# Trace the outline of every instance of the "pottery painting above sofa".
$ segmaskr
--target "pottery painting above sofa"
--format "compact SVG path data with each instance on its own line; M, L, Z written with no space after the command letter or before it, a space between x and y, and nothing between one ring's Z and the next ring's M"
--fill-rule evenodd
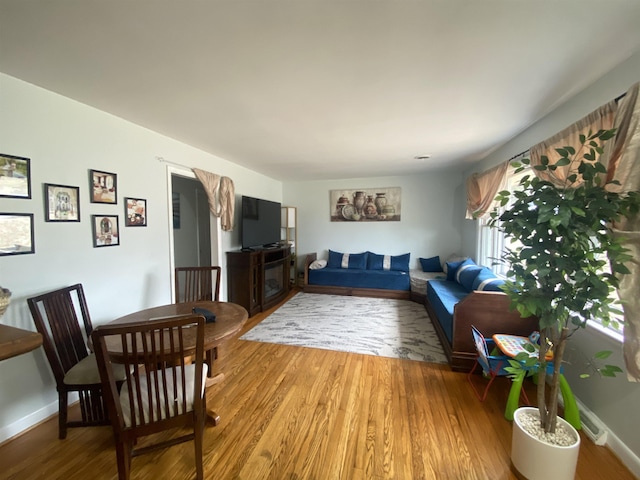
M381 221L401 221L401 187L385 187L381 188L355 189L351 190L330 190L330 221L345 222L358 221L362 222Z

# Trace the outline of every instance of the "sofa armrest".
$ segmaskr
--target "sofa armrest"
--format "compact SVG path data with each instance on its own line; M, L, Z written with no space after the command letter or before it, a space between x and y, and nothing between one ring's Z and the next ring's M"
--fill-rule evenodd
M304 265L304 272L303 285L306 286L310 283L308 283L309 275L309 267L317 258L317 253L313 253L311 254L307 254Z
M511 310L509 297L504 292L478 291L473 291L463 299L454 307L453 340L452 349L455 354L475 358L476 350L471 331L471 325L475 326L486 338L491 338L492 334L500 333L527 336L533 331L538 329L538 317L522 318L516 310Z

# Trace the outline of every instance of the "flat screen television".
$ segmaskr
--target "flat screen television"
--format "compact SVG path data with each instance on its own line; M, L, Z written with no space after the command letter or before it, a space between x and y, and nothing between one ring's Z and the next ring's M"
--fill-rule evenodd
M241 227L242 249L261 248L275 245L279 243L281 239L281 203L270 201L246 196L242 196L242 216Z

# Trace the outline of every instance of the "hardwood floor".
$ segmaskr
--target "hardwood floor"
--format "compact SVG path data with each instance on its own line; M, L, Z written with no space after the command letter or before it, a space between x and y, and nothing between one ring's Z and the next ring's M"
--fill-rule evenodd
M507 378L496 379L485 402L479 402L468 385L465 373L453 373L446 365L236 340L221 349L215 369L226 373L225 381L208 389L208 405L221 415L221 425L206 429L204 448L205 478L228 479L483 479L516 479L510 468L511 424L502 417L509 387ZM66 440L57 440L57 420L53 418L0 446L0 479L117 479L116 462L110 427L71 428ZM132 459L132 479L189 479L195 476L193 444L188 443ZM635 478L607 448L596 446L583 434L577 480L610 478L629 479ZM250 318L242 334L267 316L267 312ZM479 375L475 380L480 384L484 381Z

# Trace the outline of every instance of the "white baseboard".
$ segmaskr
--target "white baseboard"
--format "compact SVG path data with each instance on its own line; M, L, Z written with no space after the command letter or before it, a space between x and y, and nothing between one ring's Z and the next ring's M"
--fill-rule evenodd
M636 477L640 479L640 458L623 442L590 410L578 399L576 397L576 402L580 411L587 414L591 419L593 421L605 430L606 434L604 438L606 439L606 445ZM558 396L560 406L564 404L562 396Z
M635 477L640 478L640 458L623 443L613 432L609 431L606 445L612 450L621 461L632 473Z
M0 444L23 432L38 424L54 415L58 415L58 402L55 401L9 425L0 428Z

